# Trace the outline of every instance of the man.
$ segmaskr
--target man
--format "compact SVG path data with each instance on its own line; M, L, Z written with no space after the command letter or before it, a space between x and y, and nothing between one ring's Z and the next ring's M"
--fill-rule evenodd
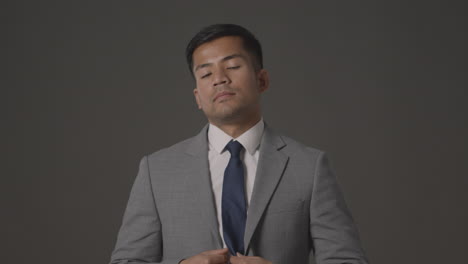
M334 263L368 263L360 245L358 234L335 179L331 172L325 155L322 151L307 147L289 138L275 134L263 121L260 104L261 94L269 88L268 72L263 68L261 46L250 32L240 26L229 24L217 24L202 29L189 43L186 52L189 67L196 81L194 95L198 106L205 114L209 122L198 135L143 158L129 200L111 263L177 263L190 264L213 263L281 263L288 264L309 263L309 253L313 251L317 264Z

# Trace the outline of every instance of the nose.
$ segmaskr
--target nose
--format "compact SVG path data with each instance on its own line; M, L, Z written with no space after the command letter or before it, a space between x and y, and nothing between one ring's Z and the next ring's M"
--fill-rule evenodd
M214 75L213 86L217 86L222 85L229 83L229 79L227 75L226 74L223 69L220 69L213 73Z

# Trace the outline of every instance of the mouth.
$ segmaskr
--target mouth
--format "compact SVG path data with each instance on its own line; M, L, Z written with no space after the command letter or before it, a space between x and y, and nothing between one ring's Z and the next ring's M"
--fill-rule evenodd
M216 95L213 100L214 103L215 101L225 99L235 95L235 93L231 92L221 92L217 94Z

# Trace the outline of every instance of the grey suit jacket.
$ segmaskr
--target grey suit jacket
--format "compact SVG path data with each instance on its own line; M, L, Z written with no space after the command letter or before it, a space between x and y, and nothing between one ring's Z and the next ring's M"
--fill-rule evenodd
M307 147L289 138L275 134L267 125L260 146L260 152L253 192L249 206L244 241L247 255L259 256L278 264L309 264L309 253L313 252L317 264L348 263L368 263L360 243L357 231L336 180L331 171L325 153L316 149ZM118 237L115 249L112 254L111 263L177 263L182 259L195 255L203 251L222 248L222 241L219 232L213 193L210 180L208 158L207 125L198 135L145 157L141 161L139 171L132 189Z

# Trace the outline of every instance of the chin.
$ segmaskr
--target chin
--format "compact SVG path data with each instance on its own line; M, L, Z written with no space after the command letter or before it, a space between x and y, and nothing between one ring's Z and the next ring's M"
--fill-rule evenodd
M235 115L235 111L236 112L234 108L229 106L223 106L221 110L221 116L229 117L230 116Z
M235 120L237 120L241 115L240 116L241 111L238 110L240 109L231 108L233 107L224 106L223 108L214 115L213 114L213 119L215 119L219 121L220 122L229 122Z

